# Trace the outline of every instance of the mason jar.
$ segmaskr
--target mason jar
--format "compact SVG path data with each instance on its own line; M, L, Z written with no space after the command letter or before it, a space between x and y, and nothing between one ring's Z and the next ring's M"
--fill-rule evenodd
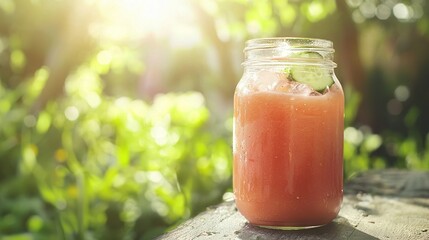
M319 39L299 38L265 38L246 41L245 50L244 73L236 88L234 98L233 163L233 187L238 210L251 224L267 228L288 229L310 228L324 225L332 221L339 212L343 195L343 161L344 95L341 85L334 72L336 65L333 61L334 50L332 41Z

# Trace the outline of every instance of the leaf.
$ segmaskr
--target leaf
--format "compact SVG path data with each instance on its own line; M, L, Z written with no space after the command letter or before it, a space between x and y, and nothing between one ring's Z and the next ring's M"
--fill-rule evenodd
M364 140L363 145L364 149L368 152L372 152L380 147L382 143L382 139L379 135L375 134L371 134Z
M10 56L10 62L11 66L10 66L13 71L17 72L21 70L25 66L26 62L26 57L23 51L19 50L13 50Z
M36 164L36 158L38 150L37 146L33 144L29 144L24 147L22 151L22 157L23 157L22 161L20 165L20 169L22 173L27 174L31 172L34 168Z
M44 223L43 219L39 216L38 215L34 215L30 217L27 222L27 227L30 232L39 232L42 228L44 224Z
M52 119L50 114L48 112L44 111L43 111L39 114L36 126L36 130L37 130L39 134L42 134L46 132L49 128L51 124Z

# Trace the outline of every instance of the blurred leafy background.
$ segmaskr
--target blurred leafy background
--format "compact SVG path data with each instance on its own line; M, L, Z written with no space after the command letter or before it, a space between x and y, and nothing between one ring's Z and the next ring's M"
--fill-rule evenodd
M233 91L241 75L242 50L245 40L258 37L293 36L326 38L335 42L337 74L346 92L345 139L344 154L346 179L366 169L393 167L429 170L429 3L423 0L206 0L0 0L0 239L152 239L213 204L220 202L224 193L231 191L231 140Z

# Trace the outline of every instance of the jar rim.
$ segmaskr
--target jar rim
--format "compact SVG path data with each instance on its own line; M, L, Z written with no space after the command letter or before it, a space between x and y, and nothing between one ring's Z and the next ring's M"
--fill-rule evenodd
M333 68L337 67L333 59L335 50L334 50L332 41L323 39L315 38L293 37L272 37L270 38L257 38L246 41L244 51L245 57L244 66L269 65L281 65L288 64L292 65L299 64L323 66ZM308 53L313 52L318 53L313 55L305 54L295 54L298 53Z
M258 38L247 40L245 43L245 47L244 51L251 50L257 48L267 48L278 47L294 49L324 49L333 51L333 42L329 40L318 38L293 37L271 37L269 38Z

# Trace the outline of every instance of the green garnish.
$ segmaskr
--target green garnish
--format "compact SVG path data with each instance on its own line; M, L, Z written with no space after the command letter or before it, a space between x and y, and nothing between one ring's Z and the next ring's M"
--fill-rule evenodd
M288 75L291 80L306 84L313 88L315 91L322 92L327 88L329 88L334 82L330 69L325 67L319 66L305 65L301 66L300 65L296 66L291 66L286 68L285 71ZM313 52L305 52L301 53L297 53L292 57L303 58L322 59L322 56L320 54Z

